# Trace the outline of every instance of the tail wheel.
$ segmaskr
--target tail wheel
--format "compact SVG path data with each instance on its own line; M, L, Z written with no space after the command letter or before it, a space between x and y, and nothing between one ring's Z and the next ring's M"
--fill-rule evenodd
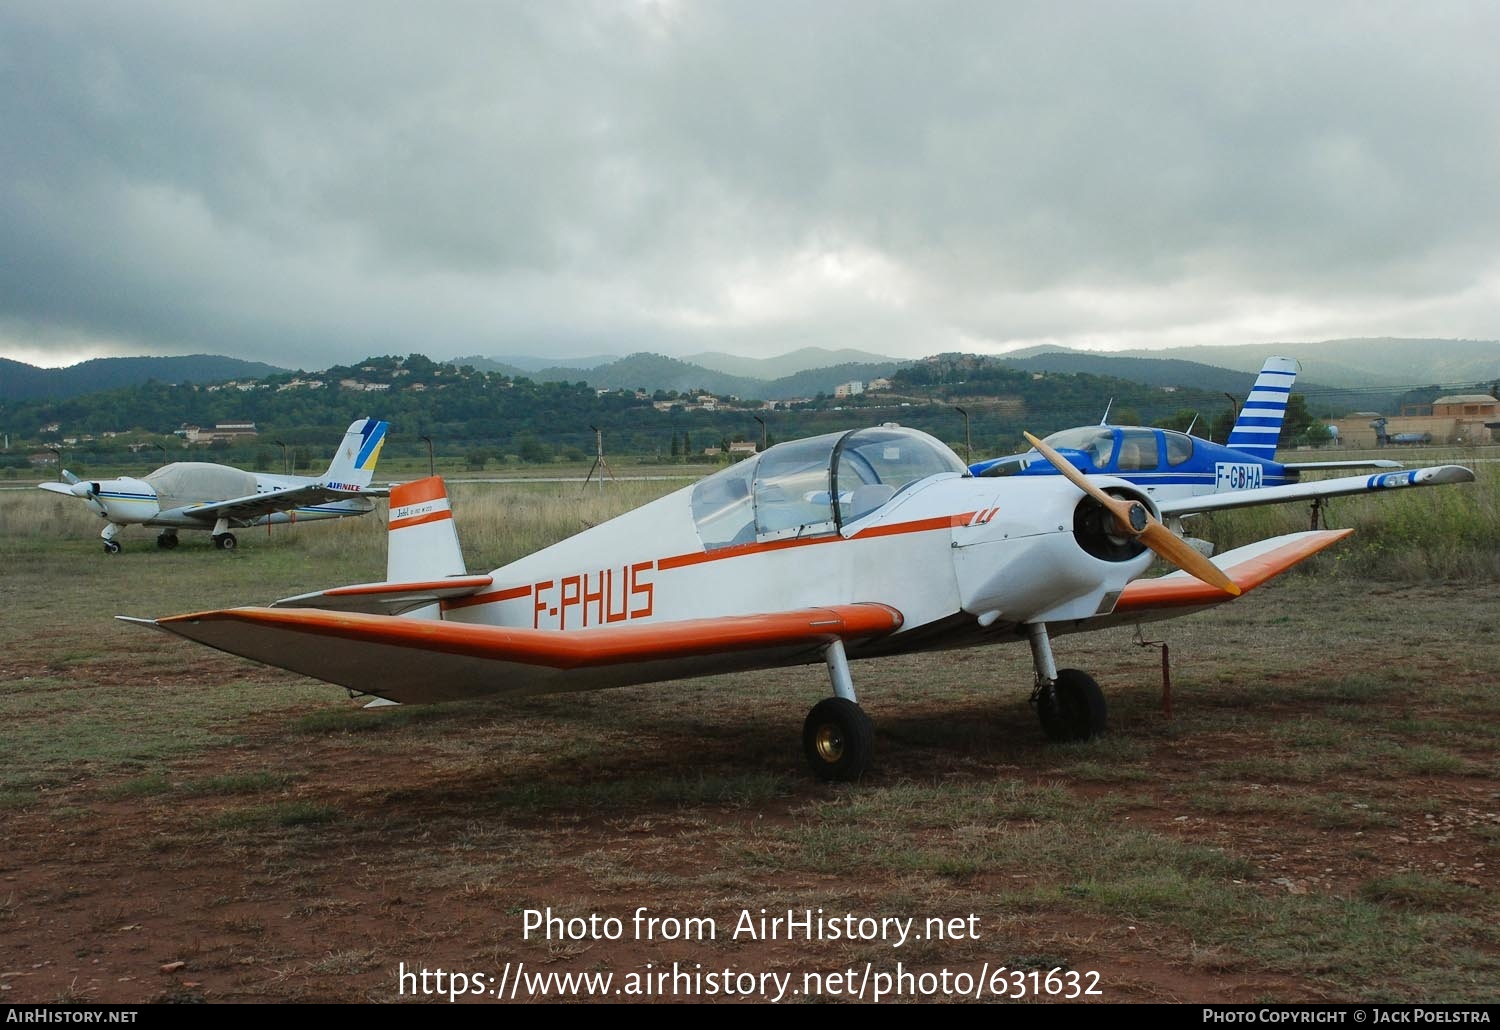
M1077 669L1059 670L1056 680L1039 691L1036 697L1037 712L1043 728L1049 739L1056 741L1075 741L1088 739L1104 734L1107 724L1107 705L1101 689L1093 678Z
M805 755L814 774L826 781L851 781L859 779L869 768L873 753L874 735L872 721L859 705L843 698L833 697L822 700L811 709L804 725L803 743Z

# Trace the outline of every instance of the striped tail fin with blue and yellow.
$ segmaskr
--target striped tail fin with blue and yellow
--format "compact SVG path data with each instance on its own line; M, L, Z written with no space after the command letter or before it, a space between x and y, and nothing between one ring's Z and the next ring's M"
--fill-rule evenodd
M1273 357L1266 360L1228 438L1229 447L1266 460L1273 460L1297 369L1295 358Z
M370 485L389 426L387 422L365 417L350 425L323 479L324 484L336 489L351 487L357 490Z

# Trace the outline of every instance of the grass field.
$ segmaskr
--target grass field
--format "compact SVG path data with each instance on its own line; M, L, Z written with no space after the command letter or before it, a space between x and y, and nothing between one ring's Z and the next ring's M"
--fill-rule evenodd
M1146 628L1171 643L1174 718L1162 715L1159 655L1122 630L1059 639L1060 662L1093 672L1111 698L1111 734L1083 745L1047 745L1026 702L1031 668L1024 646L859 663L854 674L877 727L877 769L864 783L836 788L810 780L799 755L801 717L828 689L821 669L725 677L585 695L364 712L337 689L112 621L114 613L151 616L237 604L384 576L380 517L242 534L238 552L213 552L203 534L158 553L149 530L126 530L124 554L106 559L83 506L37 492L0 493L0 567L9 611L0 633L0 810L7 846L0 858L0 1000L24 1001L401 1000L401 965L499 975L509 962L539 972L628 974L678 965L788 975L854 970L1098 972L1103 1001L1496 1000L1499 818L1495 475L1481 466L1482 483L1334 504L1333 523L1360 528L1348 547L1219 611ZM489 568L679 485L630 482L599 492L566 485L456 485L452 494L471 568ZM740 914L762 910L961 921L974 934L909 942L732 939ZM549 908L562 918L610 915L626 921L621 940L528 940L524 913ZM712 919L715 940L636 939L629 918L641 906L661 917ZM1245 513L1213 524L1226 537L1264 530Z

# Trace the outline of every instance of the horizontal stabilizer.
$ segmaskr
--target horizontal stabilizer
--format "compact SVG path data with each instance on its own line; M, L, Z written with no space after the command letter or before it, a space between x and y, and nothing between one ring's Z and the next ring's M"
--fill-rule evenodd
M384 582L352 585L298 595L273 602L274 608L314 608L332 611L392 615L433 604L442 600L469 596L492 585L494 579L486 574L406 583Z
M732 671L822 661L822 648L836 640L866 640L892 633L903 623L899 611L873 602L756 615L606 627L569 631L516 628L294 608L240 608L159 619L151 625L212 647L402 703L446 701L497 694L515 695L595 689Z

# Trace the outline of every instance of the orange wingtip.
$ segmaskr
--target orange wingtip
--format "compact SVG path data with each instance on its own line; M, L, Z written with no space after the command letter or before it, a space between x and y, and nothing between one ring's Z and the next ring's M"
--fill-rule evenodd
M241 622L323 637L567 669L650 661L882 635L901 627L902 615L895 609L879 603L860 603L775 613L567 631L514 628L297 608L241 608L160 619L157 625L193 638L185 624L209 622Z
M1230 565L1224 571L1242 592L1247 592L1351 534L1353 529L1292 534L1281 544ZM1184 574L1174 574L1157 579L1133 581L1123 591L1114 609L1115 613L1182 607L1195 607L1221 603L1232 596L1219 588Z

